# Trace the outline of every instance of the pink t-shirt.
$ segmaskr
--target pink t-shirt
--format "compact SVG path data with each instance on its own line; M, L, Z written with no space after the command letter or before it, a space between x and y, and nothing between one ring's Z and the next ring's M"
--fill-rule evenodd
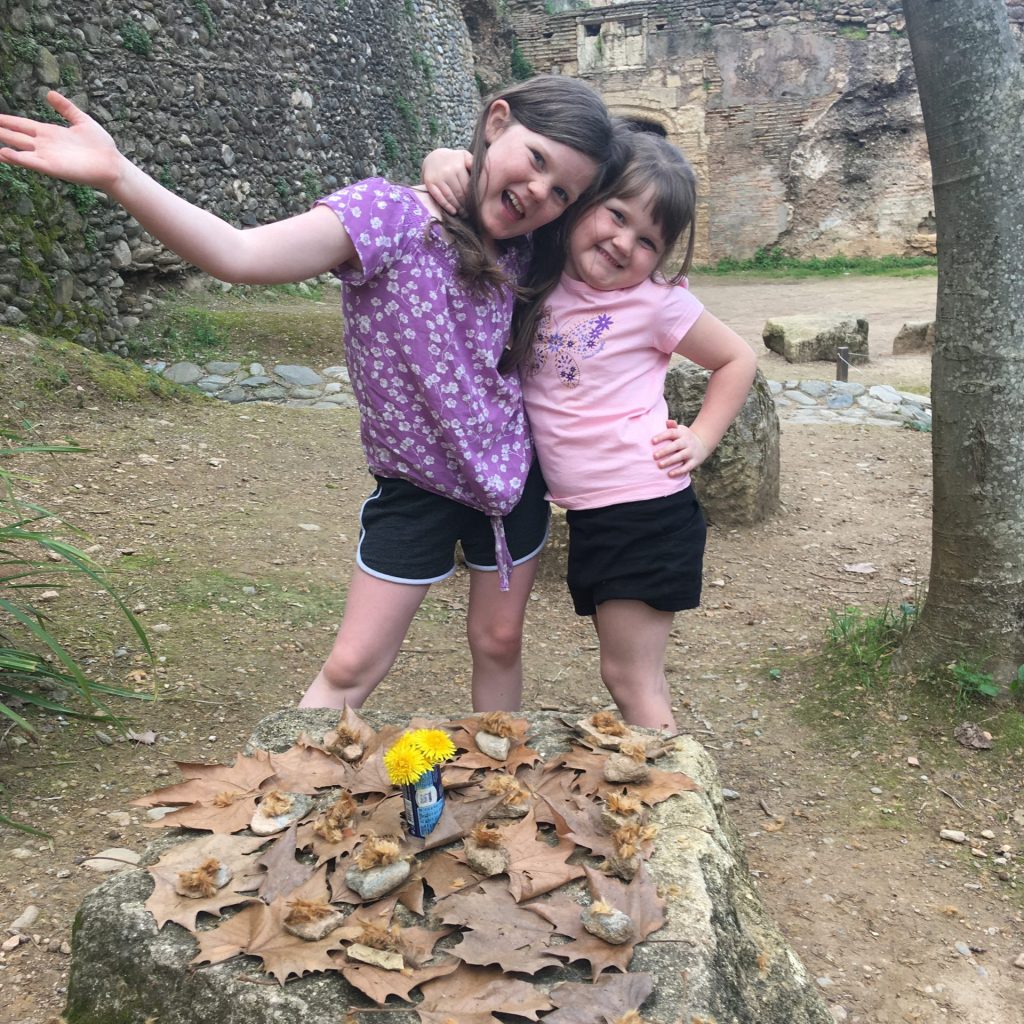
M672 353L703 311L703 306L687 289L648 281L627 290L597 291L564 275L545 305L535 338L533 362L523 371L523 392L530 426L551 500L567 509L592 509L625 502L661 497L683 490L690 484L689 476L671 477L654 462L651 438L664 430L668 413L662 389Z

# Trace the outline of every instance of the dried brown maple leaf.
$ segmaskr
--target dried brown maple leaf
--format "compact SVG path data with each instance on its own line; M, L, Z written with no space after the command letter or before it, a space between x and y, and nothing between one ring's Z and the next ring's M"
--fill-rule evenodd
M632 1011L638 1010L654 989L654 979L649 973L635 973L604 975L591 984L572 982L564 982L551 989L550 997L557 1009L543 1019L546 1024L611 1024Z
M148 827L164 828L179 827L224 834L236 833L248 827L256 809L258 794L232 793L225 791L214 800L195 803L167 814Z
M314 794L320 789L328 787L346 787L353 773L353 768L330 753L316 746L298 743L282 753L271 753L271 759L277 778L274 783L275 787L284 791Z
M259 883L259 872L251 854L267 841L263 838L213 834L175 845L147 869L154 879L154 889L144 905L153 915L160 929L170 920L189 930L194 930L199 912L219 915L224 908L254 900L254 891ZM212 857L232 870L232 878L224 887L208 897L192 898L181 896L176 891L178 876L181 872L190 870Z
M293 823L286 832L277 836L269 847L260 857L256 863L266 871L259 886L259 895L265 902L270 903L280 895L289 893L307 881L313 874L315 866L296 860L296 843L297 825Z
M618 850L614 836L609 834L601 822L601 811L598 805L582 798L569 799L556 809L549 802L550 816L558 834L589 850L597 856L610 857ZM639 847L640 854L643 859L649 858L654 848L653 837L644 838Z
M292 976L301 977L309 973L337 969L330 952L341 948L343 941L334 933L316 942L305 941L285 931L282 923L290 910L288 903L299 898L320 901L326 899L325 868L321 868L306 883L290 893L279 897L268 906L260 902L251 904L212 930L195 933L200 951L191 963L219 963L241 953L262 958L264 969L282 985Z
M445 1024L454 1020L459 1024L501 1024L492 1012L508 1013L537 1020L539 1014L551 1008L551 1001L531 983L508 978L501 971L464 965L446 978L424 984L421 989L425 998L415 1009L423 1024Z
M239 754L232 765L175 762L186 781L162 788L132 801L131 805L147 807L163 805L182 805L212 800L219 794L225 791L244 793L257 792L263 782L274 774L269 755L266 751L258 750L250 757Z
M602 795L609 792L627 792L651 806L678 793L689 791L697 791L701 788L688 776L681 772L671 772L652 768L648 781L626 785L605 781L603 771L607 755L576 749L562 756L557 763L580 773L570 788L578 789L587 796Z
M426 884L433 890L436 900L440 900L449 895L466 888L478 882L480 877L462 861L448 851L435 853L422 864L421 871Z
M547 945L552 935L552 927L515 903L505 885L499 879L488 879L472 891L449 896L435 904L434 911L444 923L460 925L468 929L459 945L452 947L451 953L465 962L483 966L498 964L504 971L532 974L559 962L548 954Z
M513 737L508 757L503 761L496 760L482 753L478 748L475 741L475 734L480 728L480 720L478 716L449 723L455 745L466 752L453 759L452 765L465 768L483 768L508 771L514 774L519 767L534 765L540 758L540 753L526 746L528 722L522 719L512 720Z
M335 965L349 983L380 1005L384 1005L387 999L392 995L411 1003L411 991L426 982L452 973L459 969L460 963L457 959L451 958L438 964L419 968L410 968L400 971L391 971L368 964L358 963L347 959L344 954L334 954Z
M529 904L524 908L535 912L554 925L556 932L572 939L570 943L552 948L553 954L569 961L588 960L595 980L604 971L613 968L626 972L632 958L635 944L664 925L664 901L658 897L655 886L645 868L641 867L633 881L627 884L589 868L585 869L594 902L601 901L627 914L634 924L634 939L620 945L612 945L586 931L581 918L582 905L562 896Z
M388 777L383 760L383 747L371 753L367 753L358 765L352 766L348 780L345 785L353 795L370 794L382 794L389 795L395 792L395 788Z
M323 737L323 746L329 749L335 745L338 739L338 725L343 726L348 733L356 738L359 745L365 749L375 738L376 732L369 724L346 704L341 710L338 723L335 728L325 733Z
M551 890L583 874L583 868L565 862L576 851L576 845L570 841L559 837L556 844L550 845L538 833L535 814L533 810L505 830L505 847L509 855L509 889L517 903Z

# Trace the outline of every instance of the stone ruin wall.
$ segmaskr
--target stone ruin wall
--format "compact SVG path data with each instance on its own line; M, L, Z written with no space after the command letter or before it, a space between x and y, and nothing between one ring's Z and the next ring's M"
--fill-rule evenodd
M599 90L614 113L659 121L693 164L700 182L698 261L751 257L758 249L777 246L794 255L913 255L934 250L933 206L927 146L901 5L892 1L827 3L816 0L744 0L710 3L699 0L659 0L588 5L585 0L512 0L510 11L522 51L536 71L552 71L584 78ZM1011 18L1018 29L1024 18L1024 0L1008 0Z
M0 111L38 116L50 109L42 102L48 87L63 90L111 132L124 152L168 187L237 224L250 225L300 212L317 196L350 181L379 173L402 179L418 178L420 158L434 145L464 145L471 133L479 103L470 41L457 0L87 0L0 0ZM93 190L70 188L0 166L0 324L26 322L95 348L124 353L124 331L153 307L150 292L155 283L181 278L182 261L149 238L124 211Z

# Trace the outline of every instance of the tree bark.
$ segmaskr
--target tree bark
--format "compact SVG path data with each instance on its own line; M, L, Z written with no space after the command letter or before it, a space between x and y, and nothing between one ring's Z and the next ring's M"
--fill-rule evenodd
M928 598L899 660L903 668L933 665L959 659L986 665L1005 682L1024 660L1024 129L1024 76L1018 44L1011 31L1004 0L904 0L904 9L930 152L938 246L938 295L932 377L933 421L933 543Z

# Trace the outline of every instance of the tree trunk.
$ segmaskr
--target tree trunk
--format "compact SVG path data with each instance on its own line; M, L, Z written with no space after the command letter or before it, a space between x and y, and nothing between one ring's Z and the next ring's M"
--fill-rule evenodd
M933 422L933 543L929 590L922 614L901 655L903 668L920 667L961 659L987 665L1005 681L1024 660L1024 77L1018 45L1010 29L1004 0L905 0L904 7L930 152L938 246L938 296L932 376Z

